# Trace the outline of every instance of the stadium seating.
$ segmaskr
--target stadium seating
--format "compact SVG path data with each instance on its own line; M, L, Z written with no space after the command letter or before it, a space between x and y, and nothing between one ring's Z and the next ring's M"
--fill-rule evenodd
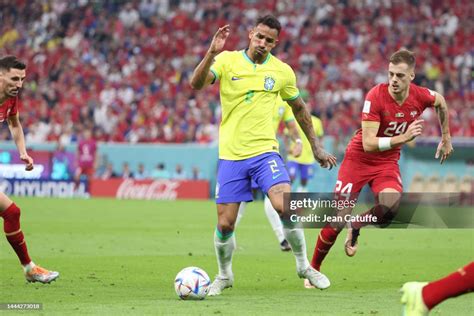
M440 176L437 174L432 174L427 180L424 192L429 193L437 193L442 192L442 184Z
M28 80L23 93L22 117L28 143L60 140L65 145L75 141L84 127L94 127L96 140L119 142L188 142L211 143L216 141L220 112L218 91L216 87L197 94L189 88L188 77L207 49L210 38L219 25L229 23L233 29L225 49L241 49L247 46L247 32L253 25L256 14L273 12L283 23L280 43L273 53L295 68L300 89L314 112L322 118L327 133L344 144L360 123L360 111L365 93L375 84L386 80L386 62L389 54L403 45L418 53L416 83L441 91L450 105L450 122L454 136L473 136L474 122L467 114L474 99L469 76L472 63L469 44L473 35L465 27L473 5L473 1L455 1L448 5L437 1L405 1L401 8L397 2L383 1L333 1L321 6L318 1L294 1L291 6L271 1L261 3L253 1L218 2L210 1L66 1L45 5L39 0L26 1L6 1L1 8L9 18L3 18L0 27L0 55L15 54L28 63ZM433 111L424 114L426 135L439 135L439 126ZM10 133L2 132L0 139L8 139ZM392 36L409 32L410 36ZM406 15L417 16L415 20Z
M444 179L441 186L442 191L446 193L460 192L459 179L453 174L448 174Z
M418 173L416 173L413 178L411 183L408 189L408 192L413 193L420 193L425 191L426 182L425 178L422 174Z
M466 175L462 177L459 187L460 192L469 194L473 193L473 185L474 179L473 177L469 175Z

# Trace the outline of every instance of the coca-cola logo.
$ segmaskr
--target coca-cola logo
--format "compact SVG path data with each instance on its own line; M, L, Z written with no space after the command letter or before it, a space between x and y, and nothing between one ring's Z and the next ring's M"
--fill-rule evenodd
M130 179L127 179L122 182L119 187L116 194L116 198L121 199L135 199L158 200L175 200L178 194L177 189L180 185L180 183L176 181L166 180L158 180L150 182L141 182Z

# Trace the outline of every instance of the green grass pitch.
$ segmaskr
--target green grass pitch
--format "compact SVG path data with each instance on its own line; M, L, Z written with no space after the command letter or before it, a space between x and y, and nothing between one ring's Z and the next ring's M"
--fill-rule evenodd
M236 231L237 245L233 266L235 277L234 289L226 290L220 297L210 297L202 301L180 301L174 292L174 277L180 269L189 266L200 266L212 277L218 272L213 246L213 232L216 221L215 206L212 201L138 201L102 199L77 200L15 198L16 203L22 208L22 225L32 259L47 268L61 271L60 280L49 285L26 284L18 260L4 238L0 243L0 303L43 303L43 310L27 313L47 315L177 315L221 315L264 314L282 315L400 315L398 288L406 281L436 279L472 261L474 230L394 229L387 230L367 229L361 233L359 253L353 258L346 258L343 249L345 234L341 235L323 265L323 271L331 280L332 286L326 291L304 289L302 281L296 277L294 257L289 253L282 253L266 219L261 202L251 203L242 222ZM473 294L442 302L433 315L466 315L473 311ZM318 230L309 229L305 231L309 258L312 253ZM6 314L17 315L25 313L0 311Z

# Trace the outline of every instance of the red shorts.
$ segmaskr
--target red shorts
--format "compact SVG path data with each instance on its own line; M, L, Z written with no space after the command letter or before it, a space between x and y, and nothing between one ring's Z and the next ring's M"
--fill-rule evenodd
M92 167L78 167L76 170L76 175L79 176L83 175L87 176L88 179L92 178L94 174L94 168Z
M375 196L384 189L389 188L396 189L399 193L403 191L402 181L401 179L399 167L397 162L386 162L382 163L378 162L373 162L371 163L345 158L342 163L338 173L338 177L335 189L335 193L346 194L352 194L355 198L365 185L368 184Z

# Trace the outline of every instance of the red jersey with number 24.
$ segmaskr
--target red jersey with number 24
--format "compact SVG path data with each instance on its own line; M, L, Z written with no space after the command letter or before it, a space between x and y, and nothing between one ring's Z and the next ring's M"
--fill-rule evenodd
M421 115L425 108L433 106L435 101L435 93L427 88L421 87L414 84L410 84L408 97L401 106L393 99L388 90L388 84L379 84L371 89L368 93L365 100L362 112L362 121L380 122L380 126L376 137L393 137L404 133L407 129L409 125ZM364 151L362 141L362 129L359 129L349 143L346 152L346 157L348 158L370 162L399 161L401 145L386 151L369 153Z

